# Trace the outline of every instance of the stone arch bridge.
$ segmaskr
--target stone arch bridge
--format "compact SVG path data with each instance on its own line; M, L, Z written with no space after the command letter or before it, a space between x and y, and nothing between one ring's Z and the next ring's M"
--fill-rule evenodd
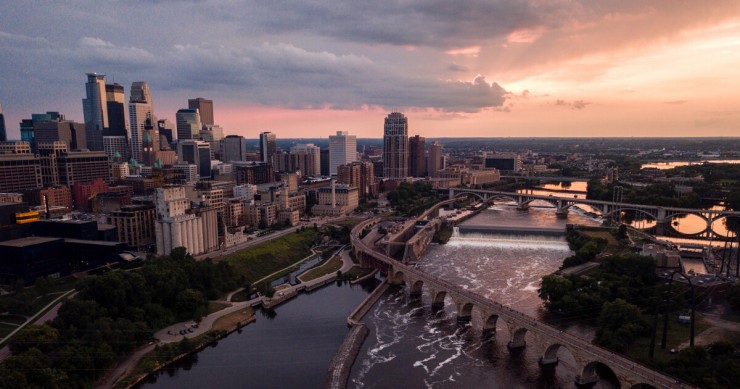
M432 299L433 308L443 307L445 298L449 296L455 302L459 322L470 321L473 310L478 310L483 321L483 333L489 336L495 335L496 324L503 321L510 332L511 340L508 345L510 349L526 347L534 348L541 354L540 363L545 365L558 363L558 350L565 347L573 356L581 370L575 381L578 386L587 386L596 382L599 378L595 368L600 365L605 366L613 372L619 381L620 388L633 389L650 387L659 388L691 388L691 386L591 343L587 340L562 331L496 302L395 260L369 247L360 237L362 231L380 222L380 217L362 222L351 231L351 242L353 251L364 265L371 265L386 271L388 275L388 282L407 286L411 295L421 295L423 288L427 288ZM525 339L528 332L536 343L527 345Z
M727 236L717 233L713 228L713 224L717 221L727 217L740 217L740 212L720 210L713 210L667 207L595 200L590 200L583 198L573 198L484 190L465 188L450 188L447 193L450 199L463 196L471 195L480 199L484 202L492 202L496 200L503 200L516 202L519 209L526 210L533 201L538 200L546 202L555 207L557 215L566 215L570 207L579 204L587 205L599 211L603 217L609 217L624 211L631 211L642 216L655 221L659 231L667 232L666 227L674 218L687 215L694 215L707 222L704 230L694 234L686 234L674 233L678 236L689 238L706 238L714 240L728 240Z

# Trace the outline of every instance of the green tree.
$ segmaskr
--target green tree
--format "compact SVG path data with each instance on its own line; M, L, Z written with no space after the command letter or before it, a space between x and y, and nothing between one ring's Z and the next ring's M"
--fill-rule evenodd
M538 291L539 296L543 301L547 308L552 311L558 311L563 309L564 305L562 299L573 289L573 283L567 278L551 274L543 277L540 289Z
M624 352L634 340L638 336L646 333L650 327L646 319L643 317L639 307L628 303L622 299L617 299L613 302L608 302L603 305L599 318L599 328L596 335L596 342L619 352Z
M170 253L170 256L173 260L178 261L184 261L188 254L187 249L187 248L180 246L182 247L177 247L173 249Z
M208 302L204 295L200 291L192 289L183 289L177 296L174 309L176 314L179 318L186 319L196 317L200 317L205 312L208 305Z
M9 347L13 354L19 354L33 348L35 348L43 352L48 352L55 347L59 339L59 331L51 326L44 324L40 325L29 325L20 331L14 336L9 344Z

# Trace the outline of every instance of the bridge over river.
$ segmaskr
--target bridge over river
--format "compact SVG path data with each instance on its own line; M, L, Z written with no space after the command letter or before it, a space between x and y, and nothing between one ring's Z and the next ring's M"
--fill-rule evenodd
M356 257L365 265L378 267L388 273L388 283L405 284L410 290L411 295L421 296L422 288L426 287L430 293L435 308L441 308L449 295L457 307L458 321L466 322L471 320L473 310L477 309L483 321L483 333L490 336L495 334L496 324L500 321L506 324L512 339L508 345L510 349L533 347L541 353L540 363L545 365L558 363L558 349L565 348L571 353L581 369L576 378L576 385L587 386L598 381L597 366L601 365L611 370L617 378L621 388L632 389L649 387L662 388L691 388L691 386L603 348L593 345L590 341L562 331L545 323L437 277L425 273L413 267L400 262L368 246L360 237L363 231L367 231L382 221L381 217L363 221L351 231L351 245ZM534 344L527 345L525 339L527 332L535 340Z
M731 240L736 239L713 231L713 226L715 222L728 217L740 217L740 212L723 210L711 210L655 206L595 200L575 197L571 198L542 195L483 190L466 188L450 188L447 192L449 199L462 196L471 195L481 199L485 202L492 202L496 200L515 201L519 209L526 210L533 201L538 200L546 202L554 206L558 215L565 215L570 207L579 204L587 205L601 213L604 218L619 214L624 211L631 211L656 222L656 233L660 235L669 235L684 238L696 239ZM706 222L705 229L695 234L683 234L673 230L670 226L672 219L687 215L695 215Z

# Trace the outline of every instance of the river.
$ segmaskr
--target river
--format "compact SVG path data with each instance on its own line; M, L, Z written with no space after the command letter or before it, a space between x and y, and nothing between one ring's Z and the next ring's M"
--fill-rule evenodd
M307 294L300 294L294 299L267 312L261 310L257 312L257 321L219 341L216 346L207 348L162 371L140 387L150 388L320 388L324 383L328 366L348 331L346 318L366 297L375 286L375 280L371 280L367 285L331 284Z
M505 324L499 323L495 339L487 340L481 336L481 317L474 309L472 324L457 324L454 302L448 297L444 309L438 312L432 311L428 291L424 291L421 300L410 300L405 289L390 289L364 319L371 331L353 368L350 387L365 388L406 387L447 388L479 387L498 388L572 387L578 368L568 351L559 353L560 361L555 369L538 366L539 353L529 346L519 352L510 353L505 344L510 340ZM564 238L532 235L457 234L445 245L431 245L417 267L537 318L544 318L544 311L537 292L541 277L558 269L563 259L571 253ZM516 211L514 206L496 205L462 224L552 228L569 223L596 223L576 212L571 212L566 219L556 218L553 208L530 208L528 212ZM592 330L564 322L552 323L586 337L593 336ZM600 381L597 387L611 387L608 381ZM526 342L535 344L530 337Z

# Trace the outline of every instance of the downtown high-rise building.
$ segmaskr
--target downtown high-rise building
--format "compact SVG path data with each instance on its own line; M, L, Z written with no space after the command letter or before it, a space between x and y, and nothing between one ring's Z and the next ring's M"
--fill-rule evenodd
M103 141L103 151L112 159L118 155L127 160L130 155L130 146L128 137L127 124L125 109L125 99L123 86L116 83L105 85L108 120L108 127L103 130L102 143Z
M228 135L223 139L221 149L221 161L225 162L238 161L246 161L246 141L243 136L235 135Z
M425 153L425 138L418 135L413 136L415 137L410 137L408 141L409 151L409 175L416 177L425 177L427 174L427 167Z
M132 82L129 101L129 112L131 135L131 157L138 162L142 163L142 143L144 130L148 119L150 123L157 121L153 112L153 103L148 85L145 81Z
M202 125L199 112L197 109L179 109L176 114L177 137L178 141L190 140L199 138L200 131L202 130Z
M197 166L198 175L202 178L211 178L211 154L210 145L208 142L197 140L184 140L178 142L178 151L177 149L178 161L181 163L185 163Z
M276 134L269 132L261 132L259 141L260 149L260 153L261 161L265 163L272 163L272 156L276 153L277 149L276 142Z
M434 141L429 145L427 164L427 174L432 177L436 175L437 172L445 168L445 164L443 150L443 145L436 141Z
M384 127L383 150L383 177L393 179L400 179L408 177L408 120L402 113L396 112L392 112L385 118Z
M87 73L86 96L82 101L83 105L84 122L86 131L87 146L90 150L99 151L103 151L103 131L109 127L106 95L105 76L95 73Z
M198 110L200 115L200 120L203 127L210 125L214 125L213 105L213 101L199 97L194 99L188 99L188 108L192 110Z
M3 142L7 141L7 133L5 123L4 115L2 109L2 105L0 105L0 141Z
M321 149L313 144L297 144L290 148L290 154L293 155L296 161L297 169L301 171L304 176L315 177L321 175Z
M329 163L330 175L337 175L337 166L348 164L357 160L357 143L355 135L349 135L349 131L337 131L335 135L329 136L329 155L330 161Z

